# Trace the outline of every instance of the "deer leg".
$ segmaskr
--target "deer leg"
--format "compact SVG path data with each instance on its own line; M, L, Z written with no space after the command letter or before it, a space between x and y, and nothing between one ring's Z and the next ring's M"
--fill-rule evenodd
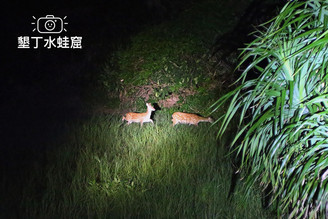
M172 119L173 125L174 127L177 123L178 122L174 119Z

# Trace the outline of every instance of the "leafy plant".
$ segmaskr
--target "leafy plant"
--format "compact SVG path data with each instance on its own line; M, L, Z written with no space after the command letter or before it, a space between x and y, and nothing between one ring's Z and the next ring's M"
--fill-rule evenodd
M232 146L242 158L241 168L248 170L247 184L249 188L258 181L265 187L272 186L273 201L277 202L279 207L278 216L287 215L291 218L312 217L319 217L326 214L328 203L328 123L327 56L328 1L310 0L304 2L298 1L288 2L277 17L265 24L256 32L257 38L242 51L243 56L239 66L247 65L237 82L242 83L236 89L222 97L212 106L214 111L219 109L225 101L231 101L222 121L219 132L221 137L234 117L239 116L239 130L232 142ZM248 79L249 74L259 74L255 79Z

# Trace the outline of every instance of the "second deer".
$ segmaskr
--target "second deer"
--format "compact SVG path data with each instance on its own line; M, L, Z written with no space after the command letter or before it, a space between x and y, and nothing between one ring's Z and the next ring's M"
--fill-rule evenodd
M213 121L213 119L209 117L202 117L195 114L188 113L176 112L174 114L173 112L172 118L173 126L174 126L179 123L184 124L194 125L198 126L198 123L201 122L208 122L212 123Z

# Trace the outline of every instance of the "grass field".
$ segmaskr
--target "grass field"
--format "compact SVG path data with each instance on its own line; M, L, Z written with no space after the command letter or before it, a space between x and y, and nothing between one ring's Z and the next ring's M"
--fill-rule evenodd
M146 124L141 128L139 124L126 125L121 123L121 118L117 116L100 115L82 123L67 127L67 140L65 144L57 145L55 150L48 152L46 165L36 165L25 183L21 205L21 210L23 218L113 218L120 217L129 218L144 217L164 218L266 218L268 213L262 209L259 194L254 192L247 200L241 182L238 183L234 196L231 202L227 199L232 173L230 162L230 158L226 156L225 147L218 142L216 138L217 129L208 123L202 123L198 126L179 125L172 127L169 113L159 111L155 116L155 124Z

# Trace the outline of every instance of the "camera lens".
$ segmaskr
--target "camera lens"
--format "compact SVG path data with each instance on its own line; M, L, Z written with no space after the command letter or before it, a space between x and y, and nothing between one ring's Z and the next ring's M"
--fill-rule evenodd
M45 23L45 28L47 31L51 31L55 29L55 22L52 20L47 20Z

